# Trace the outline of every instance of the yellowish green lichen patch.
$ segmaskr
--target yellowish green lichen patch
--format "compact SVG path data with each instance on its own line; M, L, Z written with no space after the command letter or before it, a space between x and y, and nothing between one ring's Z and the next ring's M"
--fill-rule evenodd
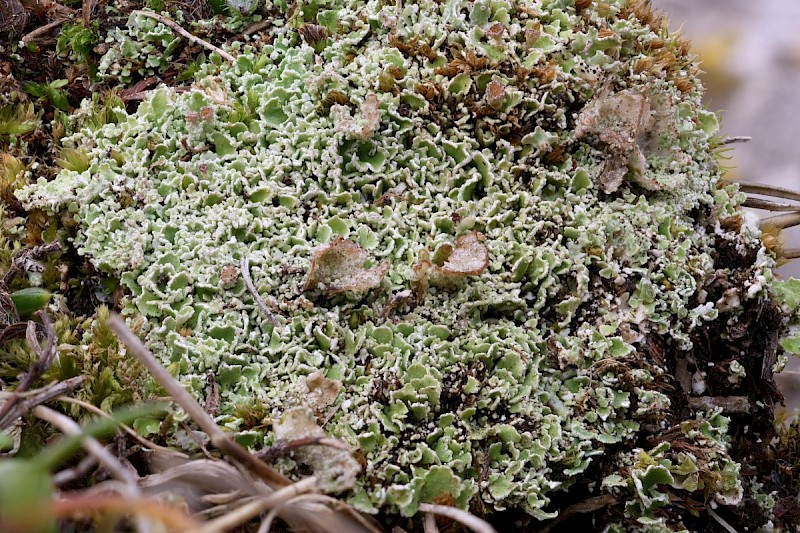
M232 430L249 431L236 408L257 400L281 430L293 416L309 418L298 395L313 374L342 384L328 405L307 404L325 432L359 449L366 460L349 500L363 510L415 514L420 502L444 501L466 508L480 499L488 510L521 509L540 519L556 515L548 503L592 467L607 477L591 491L625 495L629 517L657 524L656 508L669 503L661 487L705 495L732 506L741 492L736 463L727 455L723 417L685 429L703 458L660 447L636 457L628 451L644 437L666 431L679 416L663 383L678 354L692 353L694 332L719 316L718 302L703 291L704 282L721 268L717 248L721 238L752 259L737 266L743 302L766 297L774 262L747 223L735 232L722 228L744 197L724 182L713 154L716 119L701 108L699 84L679 41L636 17L620 0L577 11L570 0L448 2L311 2L271 26L269 44L240 52L234 65L207 64L190 89L181 93L166 87L153 91L132 115L116 107L116 122L83 130L63 142L89 157L84 169L65 168L54 181L35 183L18 194L25 206L72 213L80 225L74 244L99 269L119 277L128 291L126 313L146 317L145 341L186 387L202 398L210 371L221 389L219 422ZM256 290L276 320L268 320L235 270L246 257ZM289 473L303 458L281 463ZM270 431L258 436L269 445L276 435ZM654 338L667 352L649 349Z

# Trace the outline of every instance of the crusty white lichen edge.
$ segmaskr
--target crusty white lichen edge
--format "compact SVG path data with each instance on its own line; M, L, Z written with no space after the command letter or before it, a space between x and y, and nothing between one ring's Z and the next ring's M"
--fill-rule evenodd
M261 445L262 433L242 427L235 406L258 401L275 418L304 403L305 377L320 368L344 385L335 405L318 414L327 432L360 448L368 465L349 498L359 509L415 513L419 503L440 500L464 507L478 494L492 509L520 508L541 519L555 515L545 509L552 491L564 490L594 461L604 458L630 474L607 476L595 491L627 494L629 515L651 525L664 524L650 512L667 501L659 486L698 490L692 456L663 449L625 451L644 424L663 425L670 398L649 386L663 367L633 368L623 382L608 362L631 362L649 335L659 335L675 350L691 350L690 331L717 317L719 302L705 301L699 282L714 272L714 239L734 240L741 251L759 249L741 300L763 296L772 282L773 260L759 242L757 226L745 224L737 234L719 226L744 199L734 185L722 185L712 149L717 119L701 108L698 84L690 72L634 68L649 56L636 44L671 40L632 19L615 18L623 2L609 2L607 13L576 12L567 2L450 2L398 5L376 2L314 3L323 41L307 44L296 30L302 19L276 23L259 55L245 48L233 67L206 65L189 92L178 93L166 87L153 91L132 116L118 110L118 123L79 132L64 141L91 154L90 168L83 173L64 171L52 182L41 181L18 193L26 207L71 211L81 225L74 243L99 269L117 276L131 293L126 312L147 317L146 342L195 394L202 396L208 371L215 375L223 397L220 423ZM380 285L368 292L347 291L333 297L305 287L314 251L339 236L366 251L365 269L389 263ZM417 302L411 295L415 267L426 249L434 262L463 235L479 231L490 260L486 269L462 279L454 291L430 287ZM706 467L719 474L714 491L720 504L736 504L743 493L737 465L727 454L726 418L712 412L686 434L709 453ZM247 255L257 290L281 322L274 328L259 310L235 269ZM100 65L106 74L126 76L112 56ZM675 75L695 84L685 95L675 85ZM553 152L569 146L560 160Z

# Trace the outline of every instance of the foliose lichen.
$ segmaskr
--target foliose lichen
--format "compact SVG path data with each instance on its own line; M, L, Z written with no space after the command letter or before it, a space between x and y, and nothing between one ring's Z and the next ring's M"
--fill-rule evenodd
M621 495L627 518L644 527L668 526L654 511L670 503L663 487L730 506L740 503L744 488L726 439L727 421L718 411L691 413L675 402L674 361L691 357L697 333L723 316L737 318L750 303L768 301L774 261L759 240L759 229L737 213L744 196L723 180L714 153L718 121L700 102L701 88L684 43L622 0L590 3L564 0L390 3L316 0L291 10L269 10L274 20L260 46L242 48L234 65L208 62L188 91L158 88L131 114L115 107L116 122L83 130L63 141L90 156L86 171L63 170L54 181L35 183L17 194L26 207L72 213L80 226L73 244L100 270L118 277L129 292L125 312L146 317L146 343L196 396L203 397L208 372L215 374L221 397L220 423L233 431L249 431L235 407L257 399L276 423L296 409L307 377L320 369L342 386L332 404L314 412L325 431L358 449L366 464L348 498L358 509L415 514L420 502L444 502L466 508L481 500L488 510L520 509L541 520L557 515L550 498L571 488L584 472L599 474L591 493ZM173 41L151 21L133 19L128 31L154 34L153 46L168 50ZM99 71L133 63L121 29L117 55L105 57ZM263 313L238 272L245 256L249 275L277 325ZM707 288L720 272L737 279L733 294ZM631 453L636 444L669 433L684 447L664 443ZM724 369L738 384L752 369L729 362ZM274 432L256 434L263 444L274 443Z

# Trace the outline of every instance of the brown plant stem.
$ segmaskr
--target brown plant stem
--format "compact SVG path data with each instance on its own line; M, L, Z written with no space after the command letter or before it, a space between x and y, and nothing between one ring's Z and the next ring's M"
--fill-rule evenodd
M283 487L291 485L291 481L261 461L226 435L193 397L178 383L156 359L153 355L125 324L118 314L113 313L108 322L109 326L132 353L164 388L173 399L209 437L212 445L224 453L235 459L250 469L256 475L274 487Z
M91 436L85 436L82 445L114 478L124 482L124 496L135 499L141 499L142 494L137 483L136 477L119 462L107 449ZM82 431L79 425L69 418L49 408L42 406L38 406L33 411L34 415L56 427L66 435L70 436L81 435ZM136 529L141 533L151 533L153 529L149 521L138 514L135 519Z

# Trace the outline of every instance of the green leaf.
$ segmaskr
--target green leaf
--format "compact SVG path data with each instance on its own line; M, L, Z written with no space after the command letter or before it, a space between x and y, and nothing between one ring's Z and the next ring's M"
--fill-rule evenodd
M8 459L0 464L0 507L3 511L4 522L11 530L24 531L33 533L55 531L56 524L54 519L42 510L51 498L53 489L53 481L46 464L38 460L18 459Z
M40 98L45 97L47 90L47 85L29 81L22 84L22 90L27 93L33 96Z
M773 283L772 288L773 297L777 303L784 305L790 308L791 312L796 311L800 305L800 280L795 278L791 278L784 281L777 281Z
M800 354L800 336L795 336L791 337L785 338L779 341L782 348L788 352L792 354Z
M160 427L161 421L159 418L151 417L145 417L134 420L133 424L133 429L142 436L146 436L158 433Z

